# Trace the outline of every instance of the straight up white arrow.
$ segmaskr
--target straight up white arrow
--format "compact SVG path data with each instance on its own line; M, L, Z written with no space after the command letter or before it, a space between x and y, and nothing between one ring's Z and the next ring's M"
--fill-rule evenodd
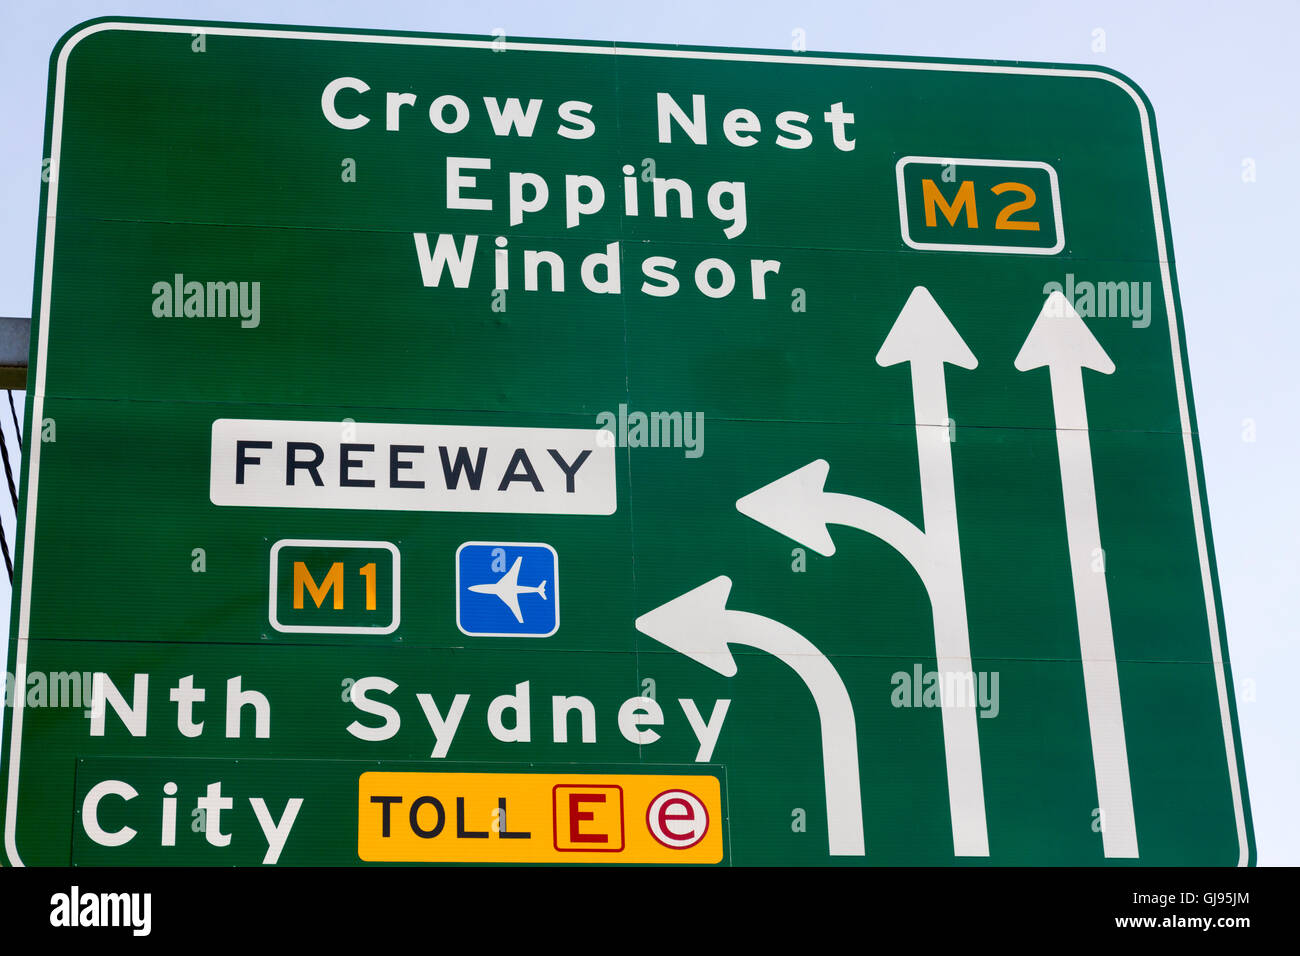
M892 546L914 567L925 585L932 605L954 852L955 856L988 856L989 849L972 667L953 480L944 364L974 369L978 362L927 289L915 287L876 357L881 366L910 362L918 449L924 532L893 511L869 500L823 491L829 465L818 460L738 500L737 508L743 513L825 556L835 553L826 523L844 524L877 536Z
M924 532L932 565L929 585L932 604L955 856L988 856L989 850L976 708L971 705L972 666L954 487L944 364L953 364L966 369L977 368L977 360L928 291L918 286L912 293L876 357L881 367L910 362L918 450ZM957 686L967 688L965 701L952 700Z
M832 856L865 855L855 717L850 696L834 667L810 641L782 623L760 615L725 608L733 582L722 575L639 617L634 624L644 634L728 678L737 674L737 664L728 647L729 643L753 647L778 657L795 671L810 691L820 718L826 795L829 851Z
M1082 372L1083 367L1110 375L1116 367L1061 291L1050 294L1014 363L1019 371L1048 367L1054 408L1070 564L1074 590L1087 707L1102 829L1104 856L1133 859L1139 856L1115 650L1099 526Z

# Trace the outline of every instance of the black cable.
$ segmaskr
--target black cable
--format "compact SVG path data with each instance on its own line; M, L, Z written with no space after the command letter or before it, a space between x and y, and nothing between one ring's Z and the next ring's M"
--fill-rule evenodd
M7 540L3 526L3 521L0 519L0 550L2 550L12 590L13 580L13 567Z
M7 445L2 429L0 429L0 454L3 458L3 464L10 492L16 520L18 508L18 493L14 482Z
M20 454L23 450L21 427L18 419L16 413L12 390L6 390L7 394Z
M3 458L3 463L14 507L15 524L17 528L17 519L18 501L16 489L13 480L6 439L1 428L0 431L0 454ZM0 518L0 550L2 551L12 589L13 579L13 566L7 541L4 531L2 518Z

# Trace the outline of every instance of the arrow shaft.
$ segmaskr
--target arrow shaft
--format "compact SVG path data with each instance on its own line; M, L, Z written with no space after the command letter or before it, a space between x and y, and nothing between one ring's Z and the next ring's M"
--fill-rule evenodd
M865 854L856 722L851 699L846 687L830 661L806 638L777 621L750 612L726 611L728 643L750 646L779 658L796 673L809 689L818 712L821 728L827 811L829 851L832 856L853 856Z
M989 851L981 756L974 693L953 693L960 687L972 688L977 685L969 650L968 626L959 568L956 575L944 579L952 584L933 597L937 670L941 691L941 712L954 853L957 857L987 857Z
M949 689L974 680L961 560L944 371L942 364L924 365L912 362L912 370L926 559L917 566L929 592L933 610L937 664L941 687ZM954 850L956 856L988 856L989 848L976 709L966 701L954 700L946 689L940 699Z
M826 522L851 527L881 539L898 551L917 571L924 579L929 562L926 537L917 527L897 513L873 501L839 493L823 493L821 497L823 518Z
M1051 377L1071 573L1074 591L1089 725L1102 827L1103 849L1105 857L1137 858L1138 850L1118 674L1096 500L1094 478L1081 373L1079 369L1051 369Z
M948 420L945 371L942 362L930 362L912 361L910 365L915 418L918 425L947 426Z
M895 512L869 500L829 492L823 496L829 522L853 527L877 537L896 548L913 566L924 583L932 605L935 625L937 668L941 690L941 712L955 854L959 856L988 856L988 846L981 764L974 696L953 695L953 688L974 686L964 594L957 543L949 542L946 553L957 556L955 561L936 561L929 536ZM930 526L955 531L955 517L938 516L932 500L940 495L931 484ZM934 426L918 426L918 442L933 442L937 439ZM940 440L948 446L946 428ZM943 539L943 530L934 539Z
M913 362L912 373L924 531L933 553L938 552L945 564L952 560L960 573L955 495L944 371L941 364L919 367Z

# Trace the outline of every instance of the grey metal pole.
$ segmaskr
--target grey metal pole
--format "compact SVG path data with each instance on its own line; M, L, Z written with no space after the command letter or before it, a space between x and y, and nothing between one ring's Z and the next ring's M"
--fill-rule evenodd
M29 318L7 317L0 317L0 388L21 390L26 388L31 322Z

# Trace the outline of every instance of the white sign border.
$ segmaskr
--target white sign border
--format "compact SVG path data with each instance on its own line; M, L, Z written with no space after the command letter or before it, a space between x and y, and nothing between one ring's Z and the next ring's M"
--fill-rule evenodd
M950 158L909 155L899 159L895 167L899 207L901 237L907 246L918 251L961 251L1035 255L1055 255L1065 247L1065 234L1056 169L1047 163L1039 161ZM968 166L1042 169L1047 172L1051 186L1053 215L1055 220L1056 240L1052 247L1031 247L914 241L910 233L904 182L905 168L910 163L944 164L955 167Z
M976 73L1092 79L1115 85L1130 96L1137 108L1142 131L1160 269L1174 361L1174 372L1210 639L1239 844L1239 866L1249 863L1249 846L1210 562L1183 365L1183 350L1178 328L1150 116L1142 96L1120 76L1099 70L964 63L882 60L799 54L767 54L672 48L595 46L549 42L507 41L506 49L597 55L652 57L961 73ZM43 412L67 59L85 38L109 30L215 36L267 37L313 41L487 49L500 49L501 41L423 36L391 36L248 26L220 26L198 23L142 23L108 20L89 24L68 38L59 51L54 79L49 176L46 196L36 360L32 376L32 422L42 422ZM25 686L41 442L29 442L29 473L15 669L16 686ZM4 836L6 853L12 865L23 865L16 846L17 808L24 704L23 695L16 695L12 714Z
M274 543L270 551L269 605L268 612L269 622L275 630L285 633L356 634L388 635L397 630L400 624L400 553L395 544L383 541L337 540L321 539L280 539ZM393 562L393 598L391 622L386 625L368 626L327 626L282 624L278 618L278 589L279 581L277 562L280 550L286 546L325 548L329 547L355 549L385 549L391 553Z

